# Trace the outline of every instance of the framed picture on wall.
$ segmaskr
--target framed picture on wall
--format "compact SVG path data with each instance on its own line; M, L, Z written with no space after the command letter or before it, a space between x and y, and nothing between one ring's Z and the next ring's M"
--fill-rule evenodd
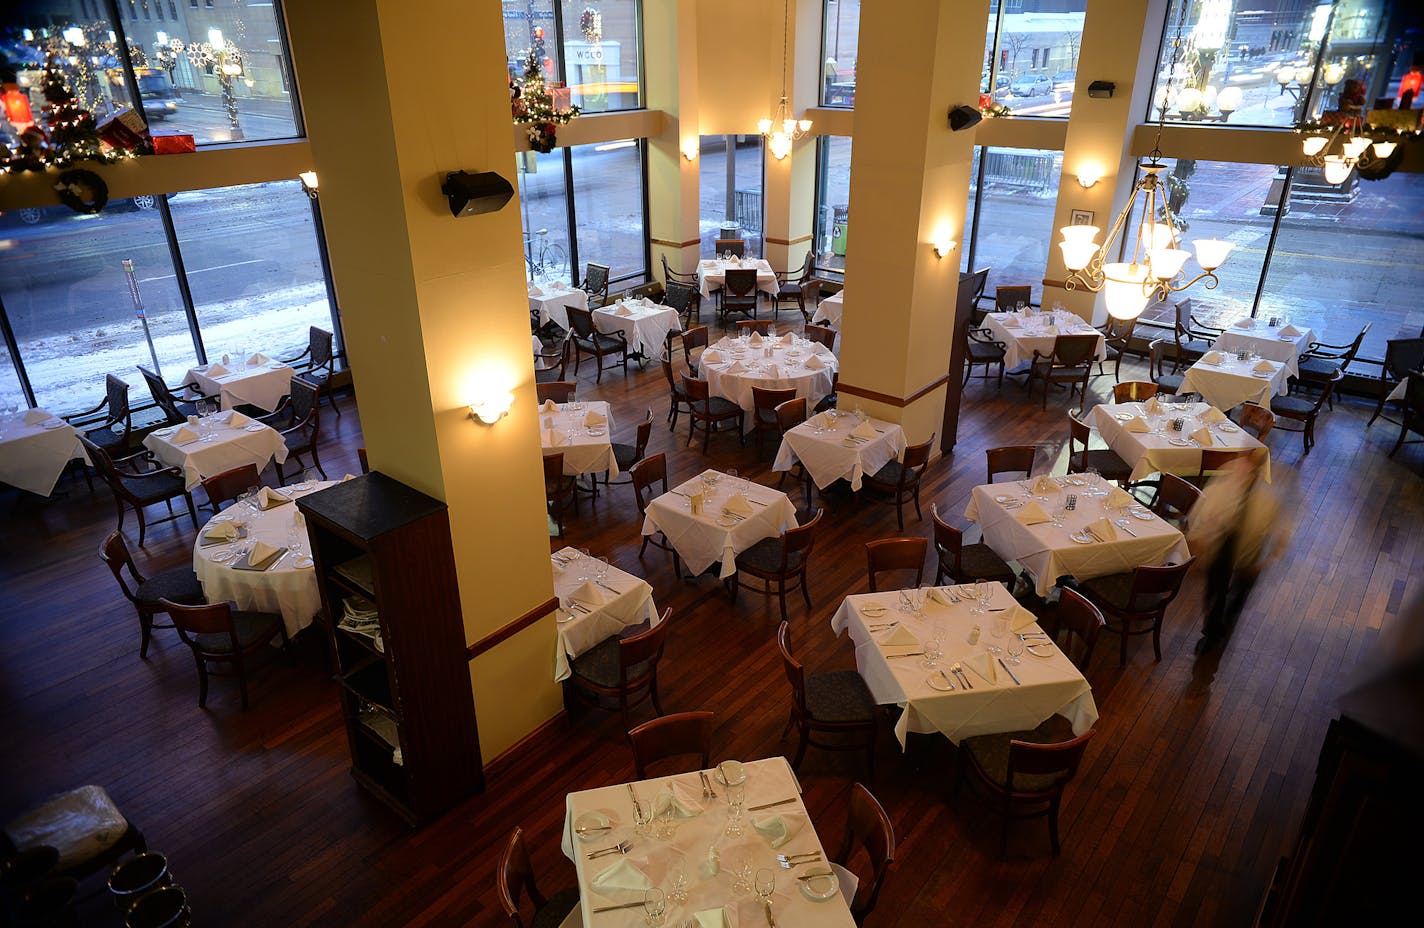
M1093 225L1095 214L1093 210L1073 209L1070 215L1070 225Z

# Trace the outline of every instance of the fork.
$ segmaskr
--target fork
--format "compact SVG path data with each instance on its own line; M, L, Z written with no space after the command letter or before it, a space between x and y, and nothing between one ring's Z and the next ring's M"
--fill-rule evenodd
M586 859L592 859L614 853L626 854L631 847L631 841L625 840L611 847L600 849L590 852L586 855Z
M778 863L782 869L793 869L798 866L811 863L818 862L821 860L820 854L815 857L806 859L790 861L786 860L779 860Z
M964 672L960 663L956 662L950 669L960 681L965 688L971 690L974 688L968 680L967 676Z
M775 858L779 861L784 861L795 860L801 858L810 858L812 859L820 857L820 852L802 852L793 854L777 854Z

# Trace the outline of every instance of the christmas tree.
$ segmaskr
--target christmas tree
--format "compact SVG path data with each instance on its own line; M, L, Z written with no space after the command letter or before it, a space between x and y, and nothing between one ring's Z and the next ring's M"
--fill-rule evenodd
M82 107L59 73L53 69L46 69L42 91L46 103L44 115L48 131L48 165L62 167L78 161L112 162L122 156L105 148L101 140L92 113Z
M546 153L552 151L556 143L555 126L566 124L578 114L579 110L575 105L562 110L557 107L554 98L545 82L542 62L536 49L532 48L527 52L522 78L512 91L511 108L515 123L524 126L531 148L537 152Z

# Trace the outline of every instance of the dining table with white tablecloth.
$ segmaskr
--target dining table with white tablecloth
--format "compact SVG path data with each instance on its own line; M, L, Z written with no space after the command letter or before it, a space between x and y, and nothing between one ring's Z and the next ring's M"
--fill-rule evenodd
M709 299L714 292L723 288L727 269L755 269L757 273L757 290L774 296L779 291L779 281L767 260L748 257L728 260L722 258L701 260L698 265L697 272L699 292L704 299Z
M906 440L902 427L896 423L856 415L850 411L828 410L812 417L786 432L773 465L773 471L788 471L799 461L819 488L824 489L839 479L845 479L854 491L860 491L865 473L874 474L890 461L900 459L906 447Z
M582 289L570 287L561 281L531 284L528 291L531 314L537 314L541 326L553 322L563 329L570 329L567 312L569 305L582 310L588 308L588 293Z
M1272 397L1288 392L1286 363L1263 358L1249 357L1243 360L1232 354L1213 350L1208 352L1188 369L1179 392L1198 394L1210 405L1227 411L1243 403L1250 402L1269 408Z
M1005 367L1010 370L1033 361L1035 352L1044 357L1053 353L1057 335L1095 335L1097 339L1094 357L1098 362L1106 359L1106 343L1102 333L1075 314L1066 311L1044 312L1013 312L990 313L985 316L983 327L989 329L994 339L1005 344Z
M609 638L619 636L626 629L646 623L651 627L661 621L654 602L652 588L645 580L592 557L586 557L575 548L565 547L551 554L554 590L560 604L556 614L557 638L554 666L554 681L563 681L570 676L570 660L578 657ZM607 571L600 578L599 570Z
M1035 490L1035 481L1005 482L974 487L965 515L981 526L984 542L1005 561L1015 561L1032 576L1037 594L1047 597L1061 576L1084 580L1132 571L1137 566L1182 563L1190 554L1182 531L1134 502L1122 508L1110 508L1118 488L1094 487L1100 482L1081 475L1042 478L1050 482ZM1105 518L1110 524L1101 530L1107 538L1087 532ZM1074 509L1065 512L1069 493L1076 497ZM1054 524L1052 516L1058 515L1062 524Z
M620 473L612 448L611 437L614 426L610 405L602 401L577 401L564 404L545 404L539 408L540 438L544 454L560 451L563 455L563 474L568 475L607 473L611 479Z
M1236 321L1212 342L1212 348L1226 354L1234 354L1243 349L1249 350L1259 357L1284 363L1287 377L1298 377L1298 360L1314 340L1314 333L1309 327L1286 324L1270 325L1270 320L1264 321L1245 317Z
M794 333L771 338L753 334L745 338L723 338L703 352L698 362L700 375L707 381L710 394L728 399L750 414L754 411L753 386L768 389L795 389L797 396L806 398L808 408L814 408L820 400L831 393L840 360L821 344L804 340ZM750 415L745 418L745 427L751 429L752 419Z
M935 588L935 593L925 596L918 612L900 610L899 590L848 596L831 619L833 633L847 635L855 649L856 667L877 703L902 709L893 731L903 748L908 733L940 733L955 743L978 735L1031 729L1057 713L1068 719L1076 735L1088 731L1099 716L1090 685L1065 654L1043 636L1033 614L1019 606L1003 583L989 583L990 595L981 605L975 584ZM1012 664L1006 649L1009 635L1033 636L1033 647ZM922 651L939 629L942 655L930 669L922 656L898 656ZM1002 636L993 635L993 618L1005 617ZM950 670L956 663L968 679L968 687Z
M220 397L222 410L231 409L238 405L248 405L272 412L291 391L290 382L296 370L284 362L268 358L260 353L245 357L224 356L224 360L188 369L184 383L194 383L205 396Z
M714 564L720 563L719 579L727 579L736 573L735 556L765 538L778 536L798 524L794 506L784 492L752 482L735 479L710 469L648 502L641 533L649 536L661 530L693 574L700 574ZM734 511L744 505L744 511Z
M680 316L674 308L654 303L646 298L620 300L609 306L598 308L593 313L594 325L598 332L606 334L622 332L627 342L630 353L648 359L662 357L668 333L681 331Z
M66 421L42 409L31 409L0 419L0 482L43 497L50 496L62 473L71 460L87 461L87 456L78 440L78 431Z
M1270 481L1270 455L1267 447L1227 417L1221 410L1206 403L1154 403L1149 402L1095 405L1090 419L1110 449L1132 467L1131 480L1141 480L1152 473L1170 473L1182 476L1198 476L1201 472L1202 449L1208 447L1218 450L1256 450L1261 456L1261 476ZM1177 417L1183 420L1180 431L1171 426ZM1201 443L1203 438L1210 438L1210 445Z
M812 319L812 324L825 324L838 328L842 322L844 289L821 300L818 304Z
M204 417L191 417L189 422L158 429L145 437L143 444L163 464L182 468L186 489L193 490L206 478L249 463L261 471L274 459L280 464L286 460L288 452L283 436L268 425L253 420L234 409Z

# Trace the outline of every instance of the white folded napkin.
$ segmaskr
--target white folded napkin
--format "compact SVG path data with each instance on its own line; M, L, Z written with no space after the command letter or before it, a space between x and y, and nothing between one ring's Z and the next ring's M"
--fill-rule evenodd
M552 399L546 399L546 400L541 407L541 411L545 413L555 414L559 412L559 405Z
M1253 371L1265 373L1274 372L1275 368L1274 364L1268 360L1262 359L1253 366Z
M554 289L561 290L565 290L569 288L569 284L561 279L555 281L552 286Z
M751 817L751 822L754 829L763 837L772 848L779 848L792 839L806 825L806 818L800 814L786 813Z
M36 408L27 411L24 415L23 420L24 424L33 425L46 421L53 417L46 411Z
M204 537L208 539L222 539L229 540L239 537L239 532L236 526L230 521L224 521L209 525L204 532Z
M724 505L723 510L725 512L743 516L752 514L753 510L750 504L744 495L738 493L731 496Z
M941 605L948 606L954 605L947 592L943 589L939 587L932 587L928 594L928 598L932 601Z
M633 314L633 311L624 303L619 303L613 314L621 316L629 316Z
M712 259L700 260L699 265L705 269L715 268L717 265L717 261Z
M1014 516L1022 524L1027 526L1050 521L1048 514L1036 503L1028 502Z
M978 674L992 683L997 683L998 678L996 665L992 655L985 653L977 653L966 658L964 662Z
M185 426L179 428L178 431L171 436L170 441L174 444L182 444L196 439L200 436Z
M1150 414L1157 414L1162 412L1162 405L1160 400L1155 394L1148 399L1144 405L1146 412Z
M345 482L356 479L355 474L346 473L340 482Z
M1278 329L1278 334L1283 336L1294 337L1303 333L1292 325L1288 324Z
M229 370L221 364L214 363L210 365L205 373L208 377L216 378L228 374Z
M568 436L559 429L548 429L546 435L546 444L551 447L556 447L566 442Z
M647 876L626 857L621 857L616 863L593 878L590 884L592 889L602 895L618 900L630 894L641 894L654 886Z
M876 437L877 433L868 420L862 422L851 431L851 436L864 439L872 439Z
M701 361L709 363L720 363L722 359L721 353L714 349L706 349L701 356Z
M1056 482L1046 475L1042 475L1035 480L1032 486L1032 490L1034 494L1041 495L1053 492L1060 489Z
M881 639L879 643L885 647L919 647L922 643L903 625L896 625L885 638Z
M825 412L814 414L806 420L806 424L813 428L827 428L832 425L832 421Z
M261 541L254 541L248 555L248 564L254 566L258 566L263 564L277 553L278 548Z
M1254 327L1254 320L1249 317L1244 317L1234 321L1233 326L1237 327L1249 329Z
M1140 416L1135 416L1126 423L1125 427L1128 432L1137 433L1146 433L1150 431L1150 428L1146 421Z
M571 601L575 601L583 605L593 608L599 607L605 604L607 600L603 590L591 581L586 581L567 596L564 603L565 607Z
M1047 337L1055 337L1058 333L1057 328L1052 325L1047 325L1041 331L1041 335Z
M1209 447L1213 445L1213 438L1209 430L1205 427L1201 427L1191 433L1190 437L1204 447Z
M690 818L701 814L705 810L700 800L701 787L694 791L690 785L678 780L673 780L658 791L653 800L653 814L658 815L669 810L674 818Z
M1001 323L1005 328L1016 328L1020 327L1020 322L1017 316L1010 314L1003 319Z
M804 362L804 367L809 370L821 370L825 368L825 364L817 354L813 354Z
M268 356L259 352L252 355L246 361L246 366L261 366L272 362Z
M269 487L263 487L258 494L258 504L260 509L267 510L279 505L290 502L290 498L276 491Z
M776 379L780 377L779 367L775 364L768 364L764 370L763 373L764 378L771 379Z
M749 340L750 347L762 347L765 340L759 332L753 332Z
M1216 365L1222 363L1223 358L1221 354L1216 351L1209 351L1203 356L1202 361L1207 364Z
M693 916L694 922L697 928L733 928L730 918L725 907L698 911Z
M1200 417L1202 422L1207 423L1213 423L1227 420L1227 416L1219 409L1215 407L1209 407Z
M1031 612L1015 604L1011 607L1010 624L1011 631L1018 632L1036 623L1037 617Z
M235 410L230 412L226 419L226 424L231 428L241 428L253 423L253 419Z
M1104 505L1110 508L1119 509L1137 504L1137 500L1124 490L1119 487L1114 487L1109 493L1104 501Z
M536 298L544 296L544 291L536 285L530 285L528 292L529 296Z
M607 424L607 417L603 414L595 410L591 410L586 413L583 422L584 427L595 427Z
M1112 541L1116 539L1117 535L1116 529L1111 522L1105 516L1089 523L1085 529L1102 541Z
M746 366L739 361L735 361L726 369L725 373L730 374L738 374L746 371Z

